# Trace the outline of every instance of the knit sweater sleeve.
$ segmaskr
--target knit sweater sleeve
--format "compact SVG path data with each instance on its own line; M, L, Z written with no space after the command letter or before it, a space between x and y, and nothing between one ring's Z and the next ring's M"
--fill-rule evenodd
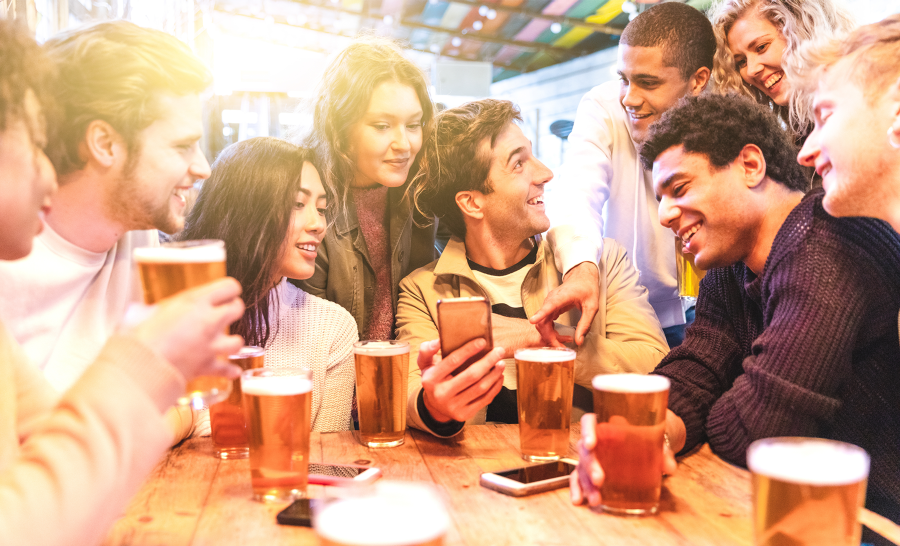
M334 336L331 342L322 395L322 408L317 420L315 430L325 432L348 430L352 428L351 409L355 379L355 358L353 352L353 344L359 340L356 323L348 312L335 304L325 305L318 312L328 315L328 321L333 327ZM318 299L319 303L331 303Z
M744 465L748 444L757 439L775 436L817 436L822 426L829 423L840 406L837 391L852 372L853 350L867 310L878 292L870 288L879 284L869 272L875 270L869 256L858 253L833 235L800 241L792 252L785 253L780 261L767 264L766 283L762 286L766 297L766 328L753 342L750 353L743 362L744 373L735 379L733 386L718 399L710 410L706 426L710 444L714 451L727 460Z
M687 435L684 450L689 450L706 440L705 424L712 406L725 392L740 366L742 354L740 341L731 321L733 316L737 315L740 298L736 288L740 282L732 268L711 269L701 282L701 287L696 306L696 320L687 330L684 342L670 351L653 372L668 377L671 381L669 407L684 423Z

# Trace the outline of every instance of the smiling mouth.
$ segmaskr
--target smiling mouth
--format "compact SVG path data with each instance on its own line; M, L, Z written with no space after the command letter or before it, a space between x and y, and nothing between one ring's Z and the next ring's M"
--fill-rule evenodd
M543 195L532 198L532 199L526 201L526 204L534 206L538 205L542 205L544 204L544 200Z
M783 79L784 75L783 71L780 71L773 74L764 82L764 86L769 90Z
M302 244L299 244L295 245L297 249L308 251L313 253L317 252L317 247L318 245L310 243L306 243Z
M628 114L632 119L636 121L640 121L648 118L653 114L647 113L640 113L628 112Z
M688 246L692 238L697 232L702 225L702 222L699 222L683 233L679 236L684 246Z
M190 189L190 187L176 187L173 191L173 195L180 200L182 205L186 205L187 201L186 196L187 193Z

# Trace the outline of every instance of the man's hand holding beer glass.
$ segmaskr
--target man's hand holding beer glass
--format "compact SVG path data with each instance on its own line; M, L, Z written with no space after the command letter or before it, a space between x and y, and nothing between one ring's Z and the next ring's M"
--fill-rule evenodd
M601 505L600 489L604 483L605 475L597 457L596 449L598 441L611 434L617 433L609 423L601 423L598 427L596 413L586 413L581 420L581 439L578 443L579 462L577 467L570 477L570 493L573 504L579 505L586 503L593 508ZM677 463L673 455L682 449L685 443L686 433L682 420L670 410L666 410L665 430L668 441L663 443L660 473L666 475L674 474L677 468Z
M232 278L223 278L164 299L152 306L134 303L122 325L122 332L133 336L158 352L184 375L187 380L202 376L223 376L235 379L241 373L239 368L228 363L226 357L239 351L244 342L239 335L226 335L227 327L243 315L244 305L240 297L241 285Z
M421 344L417 362L422 374L422 385L424 392L424 403L432 418L443 423L454 421L464 422L476 415L480 409L488 405L500 390L503 384L503 373L505 366L500 360L504 357L505 349L501 347L496 347L481 359L472 364L456 376L450 375L454 370L485 347L486 341L482 339L475 339L443 358L436 356L440 349L440 340L427 341Z

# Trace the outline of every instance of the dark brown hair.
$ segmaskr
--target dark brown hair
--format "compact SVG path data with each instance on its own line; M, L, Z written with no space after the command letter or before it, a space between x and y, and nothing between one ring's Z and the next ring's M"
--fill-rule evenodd
M24 105L26 95L31 89L40 104L49 130L55 126L56 110L50 91L54 75L53 67L40 47L30 35L23 23L10 19L0 19L0 131L5 130L12 119L25 121L31 134L32 141L36 143L43 140L43 135L36 135L27 120Z
M311 133L304 139L304 146L314 150L322 167L320 171L325 188L332 194L337 205L334 213L343 215L346 211L348 190L354 178L355 166L349 155L349 130L366 112L376 87L386 81L392 81L412 87L419 100L423 113L422 121L423 134L427 136L434 113L425 77L421 70L403 56L397 44L385 38L371 37L360 37L335 57L324 73L313 106L313 124ZM409 179L413 177L417 169L418 159L410 168Z
M661 47L664 53L663 58L666 65L677 68L682 78L687 80L702 67L713 68L713 61L716 50L716 38L711 24L704 14L691 6L677 2L664 2L651 7L641 13L626 26L620 39L621 44L636 47Z
M482 142L489 137L490 149L494 146L496 139L511 122L522 120L518 106L507 100L483 99L441 112L435 118L433 132L425 139L420 156L420 169L414 181L413 195L416 208L426 217L436 216L446 223L452 233L461 238L465 237L466 229L462 214L455 201L456 193L463 191L478 191L486 195L493 191L488 177L492 156L481 149Z
M276 271L282 258L281 253L297 194L301 187L301 170L304 162L315 163L310 151L274 137L257 137L236 143L223 150L213 165L211 175L204 183L196 203L186 220L186 227L177 237L181 240L206 239L222 239L226 244L228 274L241 282L246 309L243 317L231 327L232 333L242 335L248 345L265 346L272 333L269 309L269 294Z
M137 134L161 116L156 104L159 93L170 93L178 96L202 92L212 81L211 73L186 45L176 38L161 31L141 27L124 20L103 22L61 33L46 42L45 49L60 73L55 89L56 98L63 109L59 139L50 146L47 152L60 177L85 166L78 151L88 125L94 120L102 120L110 124L125 140L131 161L138 152Z

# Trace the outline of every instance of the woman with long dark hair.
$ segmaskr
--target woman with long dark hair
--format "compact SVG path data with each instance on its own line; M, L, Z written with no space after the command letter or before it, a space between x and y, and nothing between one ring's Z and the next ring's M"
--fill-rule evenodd
M179 237L185 239L221 238L226 244L228 273L242 284L246 310L242 318L231 326L232 333L242 335L248 344L266 348L266 365L276 367L306 367L313 371L312 430L324 432L351 429L350 411L355 381L352 345L358 338L355 324L351 316L340 306L311 295L287 282L286 278L305 279L314 274L317 252L327 230L325 217L327 198L311 152L276 138L260 137L240 142L226 148L217 158Z

